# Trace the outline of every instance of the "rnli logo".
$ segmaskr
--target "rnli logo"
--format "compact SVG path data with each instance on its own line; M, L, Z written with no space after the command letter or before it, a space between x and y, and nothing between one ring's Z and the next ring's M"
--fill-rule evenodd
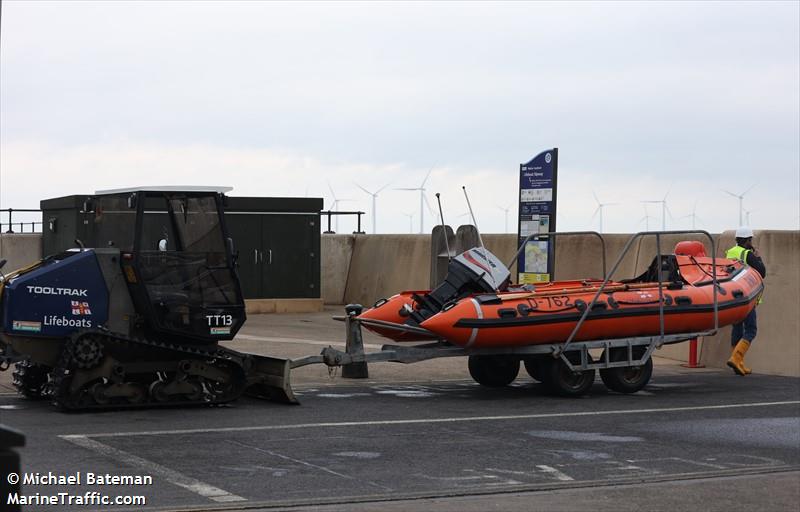
M71 301L71 307L72 315L91 315L92 313L88 302Z

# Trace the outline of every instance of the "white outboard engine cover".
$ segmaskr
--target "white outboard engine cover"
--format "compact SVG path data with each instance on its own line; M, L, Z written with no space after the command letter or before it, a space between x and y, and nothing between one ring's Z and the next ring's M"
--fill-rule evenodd
M448 266L448 272L444 281L435 288L423 296L413 295L418 308L408 311L409 317L405 323L411 325L418 325L426 319L442 310L447 303L475 293L491 294L506 290L510 282L510 272L496 256L482 247L476 247L463 252L451 260Z
M510 281L510 271L494 254L484 248L478 247L470 249L453 258L479 276L482 282L487 286L488 290L497 291L502 291L506 289Z

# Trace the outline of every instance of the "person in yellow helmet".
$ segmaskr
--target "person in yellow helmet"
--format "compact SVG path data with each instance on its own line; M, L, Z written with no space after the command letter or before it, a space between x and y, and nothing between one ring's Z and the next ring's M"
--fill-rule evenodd
M751 373L751 369L745 366L744 357L756 337L757 331L757 321L756 308L754 308L741 323L734 324L731 335L731 343L733 350L727 364L737 375L744 376ZM753 232L751 228L743 226L736 230L736 245L726 252L726 258L741 260L758 271L762 277L766 277L766 268L752 242L753 238Z

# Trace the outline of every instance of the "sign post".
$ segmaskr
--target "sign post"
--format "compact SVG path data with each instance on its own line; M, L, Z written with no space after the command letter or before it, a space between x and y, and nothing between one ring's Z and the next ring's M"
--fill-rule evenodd
M520 183L518 217L518 247L533 233L556 232L556 202L558 149L554 148L542 152L526 163L520 165ZM544 237L540 239L534 238L528 241L517 262L518 284L530 284L548 282L553 279L555 254L554 238Z

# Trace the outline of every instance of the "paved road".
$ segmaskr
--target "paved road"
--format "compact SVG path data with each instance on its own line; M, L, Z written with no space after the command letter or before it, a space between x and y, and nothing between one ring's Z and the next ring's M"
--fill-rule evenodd
M120 510L284 509L326 511L404 511L653 510L796 510L800 500L800 379L759 375L740 378L723 369L689 370L657 357L653 380L645 390L630 396L610 393L597 381L590 396L576 400L546 396L540 386L523 375L511 388L485 389L470 381L463 358L429 360L415 365L372 364L368 382L331 378L319 364L298 369L292 375L302 406L287 406L244 399L225 407L127 411L86 414L62 414L42 402L25 401L10 393L10 372L0 373L0 421L27 433L28 446L21 450L25 473L61 476L81 474L81 485L24 485L24 495L32 499L64 492L83 497L87 491L120 496L143 495L148 506L116 507ZM317 353L324 345L342 343L342 325L329 320L339 309L311 315L254 315L232 347L241 350L292 358ZM152 486L104 486L86 483L89 474L152 476ZM39 504L24 510L109 510L96 505L52 507ZM365 332L366 347L372 351L384 340Z
M57 413L44 403L25 401L7 394L0 396L0 420L28 434L28 446L22 450L25 473L82 474L82 485L25 485L27 497L65 491L79 496L88 491L146 495L148 509L295 508L302 510L616 510L737 509L795 510L800 502L800 379L755 375L740 379L723 370L690 371L659 367L650 386L633 396L608 393L598 380L588 398L568 399L546 396L539 385L523 377L510 389L485 389L465 379L422 383L380 382L356 384L338 379L325 386L306 384L297 389L302 406L286 406L246 399L226 407L74 414ZM152 476L152 486L87 486L87 473ZM99 507L72 506L64 509L85 510ZM44 505L25 510L53 510Z

